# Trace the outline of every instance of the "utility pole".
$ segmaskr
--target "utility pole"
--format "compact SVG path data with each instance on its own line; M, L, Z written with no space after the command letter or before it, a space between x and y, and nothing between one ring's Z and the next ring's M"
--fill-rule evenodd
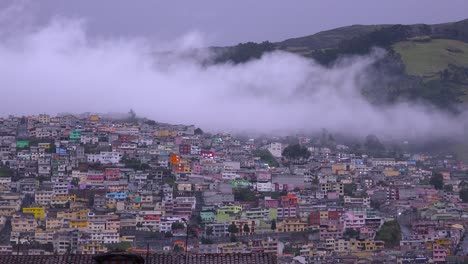
M146 254L146 262L149 263L149 243L147 243Z
M188 246L189 230L189 224L187 219L183 218L182 217L182 221L184 221L186 225L186 233L185 250L185 263L187 264L188 262Z
M19 259L20 246L21 242L20 239L21 241L21 234L20 232L18 236L17 251L17 259Z

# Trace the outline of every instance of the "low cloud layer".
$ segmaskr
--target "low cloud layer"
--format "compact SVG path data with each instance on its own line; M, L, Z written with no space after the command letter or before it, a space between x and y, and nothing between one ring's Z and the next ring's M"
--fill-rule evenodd
M1 92L0 115L15 114L23 115L39 113L82 112L126 112L132 107L138 115L163 122L193 124L214 131L223 130L261 132L311 132L325 128L331 131L360 136L372 133L400 138L415 138L431 136L457 136L463 133L464 125L463 120L431 109L423 105L412 105L404 103L383 107L372 106L360 93L359 89L366 81L366 70L381 54L380 50L366 56L349 58L331 68L325 68L310 60L288 53L274 52L247 63L236 65L231 64L203 65L196 59L178 55L185 54L193 47L192 43L202 43L198 34L191 34L170 46L176 50L172 57L156 51L154 43L132 39L92 39L87 36L85 24L80 20L56 19L46 27L3 36L0 42L0 80Z

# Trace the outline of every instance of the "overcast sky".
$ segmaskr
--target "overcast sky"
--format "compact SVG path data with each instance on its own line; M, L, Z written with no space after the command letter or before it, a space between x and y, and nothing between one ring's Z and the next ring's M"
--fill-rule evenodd
M248 41L261 41L265 40L276 41L312 34L324 30L353 24L412 23L438 23L455 21L468 18L468 0L298 0L237 0L233 1L217 0L164 0L79 0L75 1L61 0L41 0L39 1L30 1L33 5L34 20L39 24L46 22L52 17L57 16L84 18L87 22L89 31L93 34L108 36L141 36L156 40L171 41L191 31L201 32L209 45L230 45ZM0 8L4 7L17 0L0 0Z

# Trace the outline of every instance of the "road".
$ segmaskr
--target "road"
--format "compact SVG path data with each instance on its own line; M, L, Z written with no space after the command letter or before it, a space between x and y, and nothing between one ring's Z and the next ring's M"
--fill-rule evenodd
M459 256L468 256L468 231L465 231L464 234L463 238L462 236L462 241L460 243L459 249L460 249L457 254Z
M411 223L415 218L416 217L413 211L409 210L406 210L397 217L397 220L400 226L401 232L402 240L410 239L411 235L412 235L411 224Z

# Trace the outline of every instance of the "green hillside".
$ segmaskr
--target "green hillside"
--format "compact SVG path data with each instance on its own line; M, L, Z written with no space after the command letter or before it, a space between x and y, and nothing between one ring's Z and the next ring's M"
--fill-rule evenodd
M449 65L468 66L468 43L462 42L457 40L443 39L433 39L426 42L414 41L405 41L399 42L393 45L394 50L400 54L402 60L406 66L406 70L407 74L417 76L429 78L435 77L441 71L447 69Z
M391 26L389 25L351 25L353 26L348 26L320 32L313 35L302 37L289 39L275 44L280 47L284 47L289 50L307 50L309 51L318 49L335 48L344 40L349 40L353 38L367 34L381 28Z
M387 51L386 56L375 62L373 66L368 69L369 83L361 87L361 91L371 103L378 105L394 103L400 101L422 101L451 112L459 112L460 103L468 103L468 19L456 22L430 25L423 24L405 25L398 24L392 25L357 25L320 32L313 35L286 40L281 42L273 43L267 41L260 43L247 42L230 47L211 48L217 54L214 63L243 63L256 58L260 58L264 53L279 50L295 53L314 60L326 67L332 67L340 58L351 55L366 55L377 47Z

